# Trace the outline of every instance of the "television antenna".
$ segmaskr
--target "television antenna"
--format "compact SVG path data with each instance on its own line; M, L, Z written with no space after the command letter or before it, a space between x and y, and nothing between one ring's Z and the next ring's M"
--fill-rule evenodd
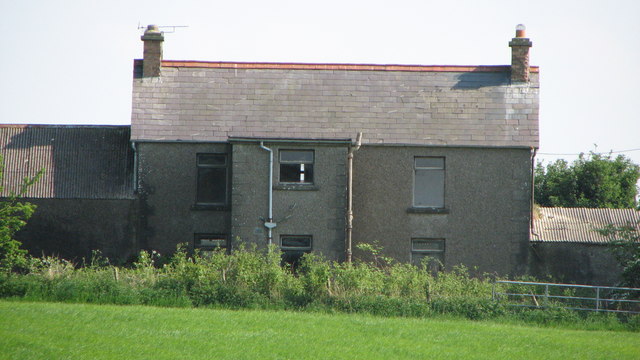
M161 29L170 29L172 30L164 31L164 30L161 32L166 33L175 33L177 28L186 28L190 26L180 25L158 25L158 28ZM139 21L138 24L138 30L144 30L148 27L147 26L141 25Z

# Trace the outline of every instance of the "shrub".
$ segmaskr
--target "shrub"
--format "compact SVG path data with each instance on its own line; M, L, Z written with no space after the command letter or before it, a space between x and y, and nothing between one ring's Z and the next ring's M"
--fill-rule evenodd
M115 267L97 253L82 268L58 258L46 257L30 262L31 274L0 273L0 297L18 297L30 300L124 304L139 304L176 307L205 306L232 308L288 309L333 312L365 313L380 316L401 316L422 317L436 315L462 317L475 320L493 318L551 326L577 324L585 328L623 328L640 330L640 321L637 316L588 315L557 308L546 310L509 307L491 300L492 281L488 278L473 278L465 267L456 267L452 271L433 274L421 267L378 259L348 263L331 262L316 254L306 254L295 272L281 265L278 249L241 248L228 255L222 251L205 255L187 253L185 245L179 245L175 254L167 259L166 264L159 266L160 254L142 251L129 268ZM516 285L495 284L503 292L524 292Z
M436 299L431 302L431 308L435 313L447 315L460 316L469 319L476 320L492 318L504 315L506 311L505 307L502 305L489 299L456 297L457 298L444 298Z

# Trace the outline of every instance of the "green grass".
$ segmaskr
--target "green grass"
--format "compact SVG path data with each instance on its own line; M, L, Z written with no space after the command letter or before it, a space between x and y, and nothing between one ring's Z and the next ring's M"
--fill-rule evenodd
M202 309L179 309L132 306L43 303L0 301L0 359L418 359L422 358L441 359L640 359L640 337L638 333L619 331L591 331L521 326L491 322L476 322L465 320L390 318L343 314L300 313L277 311L237 311Z

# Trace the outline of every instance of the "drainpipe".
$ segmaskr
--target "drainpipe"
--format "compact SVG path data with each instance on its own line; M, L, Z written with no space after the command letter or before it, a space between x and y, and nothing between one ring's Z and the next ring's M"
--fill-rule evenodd
M264 146L264 142L260 141L260 147L265 150L269 152L269 165L268 198L268 216L267 221L263 224L268 230L268 245L270 246L273 240L272 233L272 229L276 227L276 223L273 222L273 201L272 203L273 195L273 150Z
M346 259L347 263L352 263L352 239L353 217L353 160L354 152L358 150L361 147L362 131L357 134L356 142L354 146L350 146L347 158L348 164L348 173L347 171L348 183L347 191L348 197L347 220L347 227L346 242L345 246L346 250Z
M133 168L133 175L132 179L133 183L133 187L134 193L137 193L138 189L138 157L136 145L135 141L131 141L131 145L133 152L134 161Z
M535 189L535 157L537 153L537 149L531 146L531 188L530 211L530 240L533 235L539 235L535 232L534 225L534 209L535 199L534 195Z

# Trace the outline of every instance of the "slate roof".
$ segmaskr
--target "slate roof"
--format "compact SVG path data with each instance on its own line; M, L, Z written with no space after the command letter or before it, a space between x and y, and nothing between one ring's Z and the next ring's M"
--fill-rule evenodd
M364 133L363 144L404 144L409 145L538 147L538 105L539 99L538 68L532 67L532 82L525 84L510 84L510 66L443 66L391 65L312 64L229 63L186 61L163 61L160 78L134 78L132 116L132 139L142 141L226 141L230 137L321 139L352 138L360 131Z
M540 207L537 216L534 217L534 228L532 232L532 241L537 242L589 243L600 244L608 243L608 238L601 235L595 230L604 228L610 224L621 226L629 224L635 224L635 226L640 226L640 212L633 209L606 209L584 208L574 208Z
M126 199L133 198L133 153L130 143L130 126L75 126L53 125L0 125L0 149L4 162L4 176L2 182L3 189L0 196L7 196L18 191L24 177L31 177L41 169L45 170L43 177L29 189L25 196L31 198L117 199Z

